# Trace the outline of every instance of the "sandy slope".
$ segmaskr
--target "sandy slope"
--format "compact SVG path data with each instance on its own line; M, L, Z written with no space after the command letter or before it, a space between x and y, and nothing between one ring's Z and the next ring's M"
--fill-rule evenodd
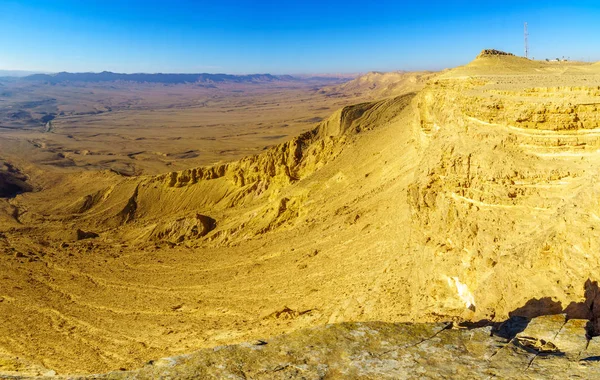
M27 166L29 176L44 190L23 194L3 203L14 210L4 223L1 237L0 322L2 370L47 367L62 373L82 373L140 366L146 360L215 345L269 336L307 326L346 321L418 321L504 319L512 312L525 315L561 310L582 298L585 280L598 278L598 152L600 148L597 102L600 74L593 66L559 66L508 57L482 55L471 64L432 78L422 91L343 108L309 132L257 155L227 164L191 169L164 175L125 178L111 172L60 173L51 175ZM77 229L100 234L97 238L75 241ZM567 312L584 318L590 312L573 307Z
M374 100L400 95L422 89L428 80L438 75L440 73L426 72L371 72L343 84L323 88L320 93L332 96L365 96Z

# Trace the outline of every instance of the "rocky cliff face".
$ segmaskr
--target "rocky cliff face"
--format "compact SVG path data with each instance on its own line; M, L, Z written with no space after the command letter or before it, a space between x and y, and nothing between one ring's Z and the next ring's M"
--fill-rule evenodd
M31 337L20 345L11 345L1 368L44 368L62 373L101 373L118 368L139 368L144 362L207 348L199 353L162 361L131 373L110 373L107 377L137 376L208 377L417 377L546 376L554 367L583 377L594 372L595 342L599 320L600 216L600 139L597 97L600 81L598 66L558 66L502 54L484 53L472 63L433 77L421 91L343 108L311 130L286 143L239 161L154 176L124 177L108 172L67 175L39 192L23 194L5 204L17 218L0 238L6 260L0 262L7 290L0 300L0 334L16 341ZM98 237L74 241L64 238L77 229ZM262 343L212 348L262 338ZM532 319L550 314L566 316Z
M565 307L578 300L576 289L590 278L598 278L598 257L594 254L600 242L597 227L598 172L597 168L599 145L596 82L581 86L588 78L583 75L538 77L537 82L546 82L549 87L530 87L536 80L520 75L453 77L450 72L442 79L433 82L419 94L419 121L424 140L423 157L409 191L415 233L412 245L431 264L415 282L415 303L438 304L457 313L468 302L474 319L505 316L532 297L551 297ZM454 291L456 302L449 302ZM416 271L423 266L418 261Z

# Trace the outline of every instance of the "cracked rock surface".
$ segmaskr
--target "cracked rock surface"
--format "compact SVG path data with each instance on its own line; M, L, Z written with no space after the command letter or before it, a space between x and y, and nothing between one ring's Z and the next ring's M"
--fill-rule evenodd
M567 319L563 313L530 319L515 316L504 323L470 327L448 323L399 324L375 322L333 324L299 331L267 340L202 350L191 354L157 360L138 370L126 372L113 372L92 378L115 379L149 379L153 378L174 379L286 379L297 378L310 379L353 378L376 379L421 378L441 379L454 378L503 378L536 379L597 378L600 374L600 338L587 339L586 334L587 320Z

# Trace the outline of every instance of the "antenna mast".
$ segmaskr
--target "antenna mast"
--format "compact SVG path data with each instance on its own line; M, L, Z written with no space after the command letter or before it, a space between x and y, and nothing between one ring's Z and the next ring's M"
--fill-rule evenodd
M524 39L525 53L525 57L528 58L529 53L528 38L529 34L528 33L528 26L526 21L524 24Z

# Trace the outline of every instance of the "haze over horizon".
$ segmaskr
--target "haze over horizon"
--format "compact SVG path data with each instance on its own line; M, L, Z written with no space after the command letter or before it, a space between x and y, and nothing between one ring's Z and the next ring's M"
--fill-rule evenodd
M437 70L467 63L483 48L495 48L523 55L523 22L529 22L531 56L540 59L566 56L578 60L598 60L598 40L591 37L600 35L600 26L595 22L600 14L600 8L593 1L581 1L562 6L557 2L533 1L526 4L516 1L488 4L465 1L429 1L416 4L386 1L371 7L354 1L296 2L281 4L268 1L255 2L245 1L197 2L177 0L168 3L157 1L91 1L83 3L72 0L47 1L31 0L27 1L5 1L0 4L0 69L9 70L89 72L109 71L126 73L143 72L196 73L200 72L241 74L258 73L286 74L293 73L331 73L402 70Z

